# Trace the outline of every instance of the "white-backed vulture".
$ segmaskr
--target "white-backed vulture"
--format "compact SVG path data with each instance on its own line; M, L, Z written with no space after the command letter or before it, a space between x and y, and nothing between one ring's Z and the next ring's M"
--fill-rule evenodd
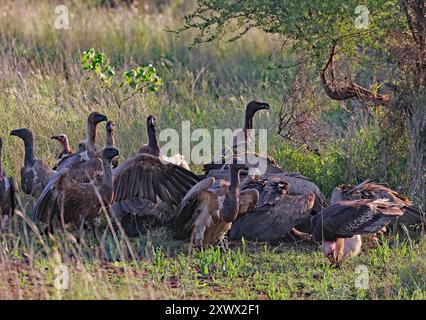
M156 126L157 120L155 116L149 115L147 118L147 124L148 144L143 144L138 153L143 153L148 154L159 157L161 159L168 162L182 167L187 170L191 170L183 155L179 154L176 154L170 157L160 155L160 147L156 133Z
M79 143L78 152L70 156L65 158L57 164L57 170L64 168L68 168L79 165L84 162L88 161L98 156L96 152L96 147L97 125L101 122L108 120L106 116L97 112L92 112L87 119L87 136L86 140Z
M393 220L403 215L402 205L393 203L386 199L379 199L372 201L368 199L363 199L359 200L348 200L338 201L323 210L318 214L312 217L313 231L312 235L314 240L322 243L320 248L332 264L340 266L343 260L348 256L360 254L361 246L361 235L373 234L379 232Z
M425 214L415 207L411 201L406 197L389 188L379 184L373 183L368 180L366 180L355 186L351 185L344 185L334 188L331 198L331 204L341 200L347 200L368 199L372 201L378 199L388 199L392 203L402 205L403 215L397 219L398 222L410 225L411 224L416 224L425 223Z
M16 204L16 194L18 191L16 182L13 177L7 177L3 169L2 162L2 157L3 141L0 137L0 233L6 228L9 217L13 215Z
M115 197L112 207L113 212L121 223L128 236L136 236L146 231L146 227L153 224L167 225L173 220L177 207L186 194L188 190L200 180L195 174L181 167L162 160L158 157L144 153L140 153L130 158L112 171L115 179Z
M259 166L260 161L266 161L266 171L261 173L279 173L283 171L275 160L270 157L265 157L255 152L246 149L252 140L253 118L256 112L260 110L266 110L270 109L269 103L254 101L252 101L247 104L245 111L245 119L244 128L239 131L233 138L232 143L228 146L219 154L215 156L212 162L203 166L204 171L206 176L208 176L210 171L224 169L224 165L229 157L236 154L237 156L247 158L246 165L254 168ZM236 148L238 152L234 152Z
M252 189L258 190L260 196L257 207L254 211L241 216L233 224L229 234L230 239L241 239L242 237L252 240L274 242L281 240L296 226L305 221L311 219L311 212L315 202L316 197L313 192L309 192L298 195L289 195L288 190L289 186L287 182L279 177L265 177L264 175L263 179L247 179L241 186L241 190Z
M176 239L184 240L189 239L191 245L198 247L206 247L217 244L229 230L232 224L238 216L254 210L258 200L259 194L257 190L251 189L240 191L240 184L239 171L245 165L235 164L231 164L229 170L230 178L230 182L223 180L215 181L214 177L209 177L201 181L190 189L181 203L178 208L176 217L174 221L173 234Z
M10 135L19 137L23 140L25 149L24 164L20 171L21 179L21 187L25 194L31 195L35 198L39 197L45 187L56 172L41 160L36 159L34 152L34 141L32 132L28 129L22 128L11 131Z
M117 149L113 148L105 148L102 152L102 162L103 170L96 174L91 182L87 183L78 182L70 177L70 168L62 168L51 180L46 187L34 206L32 216L37 220L46 223L49 231L64 227L69 224L73 225L77 232L81 232L85 222L89 223L96 230L100 220L99 217L103 205L105 208L112 202L114 195L114 185L111 164L111 160L119 154Z
M58 135L52 136L51 139L57 140L61 145L62 149L60 153L57 158L57 160L54 167L53 168L55 171L57 168L59 163L61 162L66 158L74 153L70 147L69 142L68 136L64 134L60 134Z

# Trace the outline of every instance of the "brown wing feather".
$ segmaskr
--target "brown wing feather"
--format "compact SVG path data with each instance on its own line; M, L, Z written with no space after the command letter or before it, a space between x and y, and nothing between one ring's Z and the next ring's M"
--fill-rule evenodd
M408 198L385 186L375 183L370 182L370 180L366 180L355 186L349 185L342 185L333 192L332 199L337 197L337 195L340 189L342 200L349 200L368 199L372 200L383 199L389 199L393 203L405 206L403 207L404 214L398 220L399 222L407 224L415 224L425 222L425 215L417 208L416 208Z
M314 229L313 235L316 241L326 240L333 241L337 238L349 238L355 235L364 235L378 232L390 222L394 219L402 215L401 205L394 204L388 201L382 200L377 200L373 201L362 199L361 200L343 201L338 202L330 206L312 218Z
M31 215L37 220L50 224L54 221L58 223L62 221L62 217L65 224L70 223L79 224L84 219L91 219L96 215L101 207L101 204L94 190L95 185L91 183L80 183L71 179L69 175L70 169L65 168L60 170L51 180L35 204Z
M239 239L243 237L248 239L273 242L277 241L286 235L294 226L311 217L311 211L314 204L315 195L312 193L303 195L293 196L282 194L277 198L273 204L267 203L258 206L253 213L248 213L238 218L233 224L229 235L231 239Z
M126 221L133 221L141 224L142 230L143 218L137 221L134 219L125 219L126 215L149 216L156 215L159 221L164 219L164 223L168 223L173 217L171 210L174 207L178 206L188 190L199 181L199 178L191 172L178 166L165 161L161 161L158 157L147 154L137 154L126 161L113 170L114 180L115 198L112 207L115 214L119 219L124 219L121 224L126 224ZM164 202L159 211L157 204L159 199ZM141 206L141 202L145 202L148 200L149 204ZM169 211L165 216L163 210ZM135 228L129 226L128 230L135 229Z
M206 191L214 184L215 180L213 177L209 177L199 182L190 189L182 200L177 210L177 213L174 219L173 223L174 237L177 239L185 239L189 237L191 232L190 227L191 223L187 223L190 221L193 221L197 215L197 209L198 199L201 193Z
M259 192L255 189L245 189L247 190L240 191L239 202L239 212L238 214L239 216L247 213L250 212L254 211L259 199Z

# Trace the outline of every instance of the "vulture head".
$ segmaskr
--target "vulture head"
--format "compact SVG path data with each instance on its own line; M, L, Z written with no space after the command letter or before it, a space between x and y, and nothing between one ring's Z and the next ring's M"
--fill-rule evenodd
M270 109L270 105L268 103L256 101L255 100L250 102L249 102L246 107L246 113L252 116L258 111L261 110L266 110Z
M346 257L351 256L358 255L361 250L362 241L360 235L356 235L350 238L339 238L334 241L325 241L320 245L320 249L324 254L332 265L339 267L341 267L343 262Z
M104 150L102 152L102 159L103 159L109 162L114 158L120 155L118 149L110 147L106 147L108 148L104 148Z
M88 117L88 122L96 126L98 124L101 122L106 121L108 121L107 117L104 115L97 112L92 112Z
M51 139L56 140L63 146L64 146L64 147L68 145L68 137L64 134L59 134L61 135L56 135L51 137Z
M16 129L11 131L10 134L12 136L16 136L24 140L31 139L32 137L32 133L29 129L23 128L19 129Z
M147 127L154 127L156 126L156 122L157 120L155 116L149 115L147 118Z
M111 133L115 132L115 128L116 126L114 122L112 121L107 121L106 126L106 128L107 132Z

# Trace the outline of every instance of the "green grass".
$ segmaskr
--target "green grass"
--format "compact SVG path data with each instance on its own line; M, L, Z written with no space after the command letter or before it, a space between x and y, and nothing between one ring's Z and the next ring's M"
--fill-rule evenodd
M295 58L282 51L280 39L252 31L242 40L232 43L213 43L188 50L191 34L176 38L174 34L163 31L179 26L181 17L192 7L192 2L180 1L153 11L140 7L138 11L124 7L112 10L95 5L99 1L91 1L89 5L76 1L68 2L71 14L71 30L59 31L52 28L54 16L54 1L2 1L0 5L0 92L0 135L5 141L3 159L4 168L9 175L18 176L23 160L23 148L21 140L8 136L11 129L28 126L35 133L36 155L52 165L60 147L49 139L53 134L66 133L74 146L85 137L85 119L90 111L98 110L117 122L117 145L124 160L147 141L145 123L147 114L157 115L159 129L173 128L179 131L183 120L190 120L192 128L237 128L242 126L245 103L253 99L267 100L273 108L256 116L255 127L269 129L269 153L287 170L300 172L313 180L327 196L339 183L353 183L369 177L403 188L407 177L406 160L407 147L405 133L398 137L400 141L384 161L382 143L386 134L369 118L362 114L349 113L333 103L324 104L320 117L332 134L325 144L321 145L321 158L303 148L276 136L277 118L282 99L296 74L294 69L268 69L271 63L293 64ZM71 239L40 237L36 228L30 224L24 224L21 217L14 217L10 231L2 237L0 244L0 298L89 299L137 298L292 299L425 299L425 239L423 231L412 231L412 239L390 237L377 247L366 245L361 256L349 259L342 269L331 268L316 246L309 244L294 244L232 243L228 252L213 248L202 251L193 250L189 256L187 244L173 240L166 229L154 230L150 235L130 240L130 246L119 233L117 242L110 231L101 246L89 235L87 241L79 245ZM106 53L120 71L137 64L154 64L163 80L164 86L159 93L136 98L125 105L123 110L117 110L111 97L94 82L87 82L81 70L80 61L81 51L91 47ZM69 267L71 280L69 290L54 289L55 269L61 262ZM361 264L367 265L370 276L370 287L366 290L355 289L356 267ZM28 214L34 200L20 193L22 211ZM191 166L198 173L201 167Z
M244 241L232 242L229 250L224 251L217 247L188 252L188 245L183 242L173 241L167 229L158 229L146 236L130 241L137 259L120 259L119 250L127 252L122 237L118 234L118 245L109 232L101 246L89 235L80 244L58 235L53 239L46 240L47 251L42 249L34 236L16 238L10 234L4 236L1 246L0 298L7 299L27 298L32 299L251 299L426 299L425 258L426 248L424 240L409 240L398 237L383 238L378 245L366 242L362 255L347 260L341 269L330 266L315 246L307 243L271 245ZM69 288L65 290L55 289L55 269L60 263L68 267L70 279ZM357 288L355 284L359 275L356 271L359 264L367 267L369 284L367 289ZM15 220L15 225L24 226L19 220Z

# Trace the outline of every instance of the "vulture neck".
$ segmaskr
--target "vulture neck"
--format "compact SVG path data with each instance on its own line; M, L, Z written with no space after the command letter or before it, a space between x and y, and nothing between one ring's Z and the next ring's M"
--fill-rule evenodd
M97 126L97 125L90 121L88 121L87 126L87 145L88 151L95 151L96 132Z
M106 147L114 147L115 143L115 141L114 132L112 131L108 131L106 135Z
M3 175L2 163L2 153L3 143L1 139L0 140L0 179L4 174Z
M64 141L63 144L63 154L71 154L72 152L70 148L69 143L68 141Z
M109 204L112 199L113 189L113 178L112 171L111 160L107 160L103 159L102 161L103 165L103 170L102 185L100 189L100 193L103 198L103 200L105 204Z
M223 220L229 223L234 221L237 218L239 210L239 202L240 186L239 169L233 168L231 165L230 174L230 184L228 193L226 194L223 206L222 216Z
M252 129L253 129L253 118L254 114L251 110L247 109L245 114L245 118L244 131L246 131Z
M34 154L34 142L32 134L29 135L22 138L24 142L25 151L25 155L24 162L25 166L32 166L35 162L36 160Z
M147 130L148 132L148 145L152 151L154 156L159 156L160 154L160 149L156 134L156 130L154 126L149 125Z

